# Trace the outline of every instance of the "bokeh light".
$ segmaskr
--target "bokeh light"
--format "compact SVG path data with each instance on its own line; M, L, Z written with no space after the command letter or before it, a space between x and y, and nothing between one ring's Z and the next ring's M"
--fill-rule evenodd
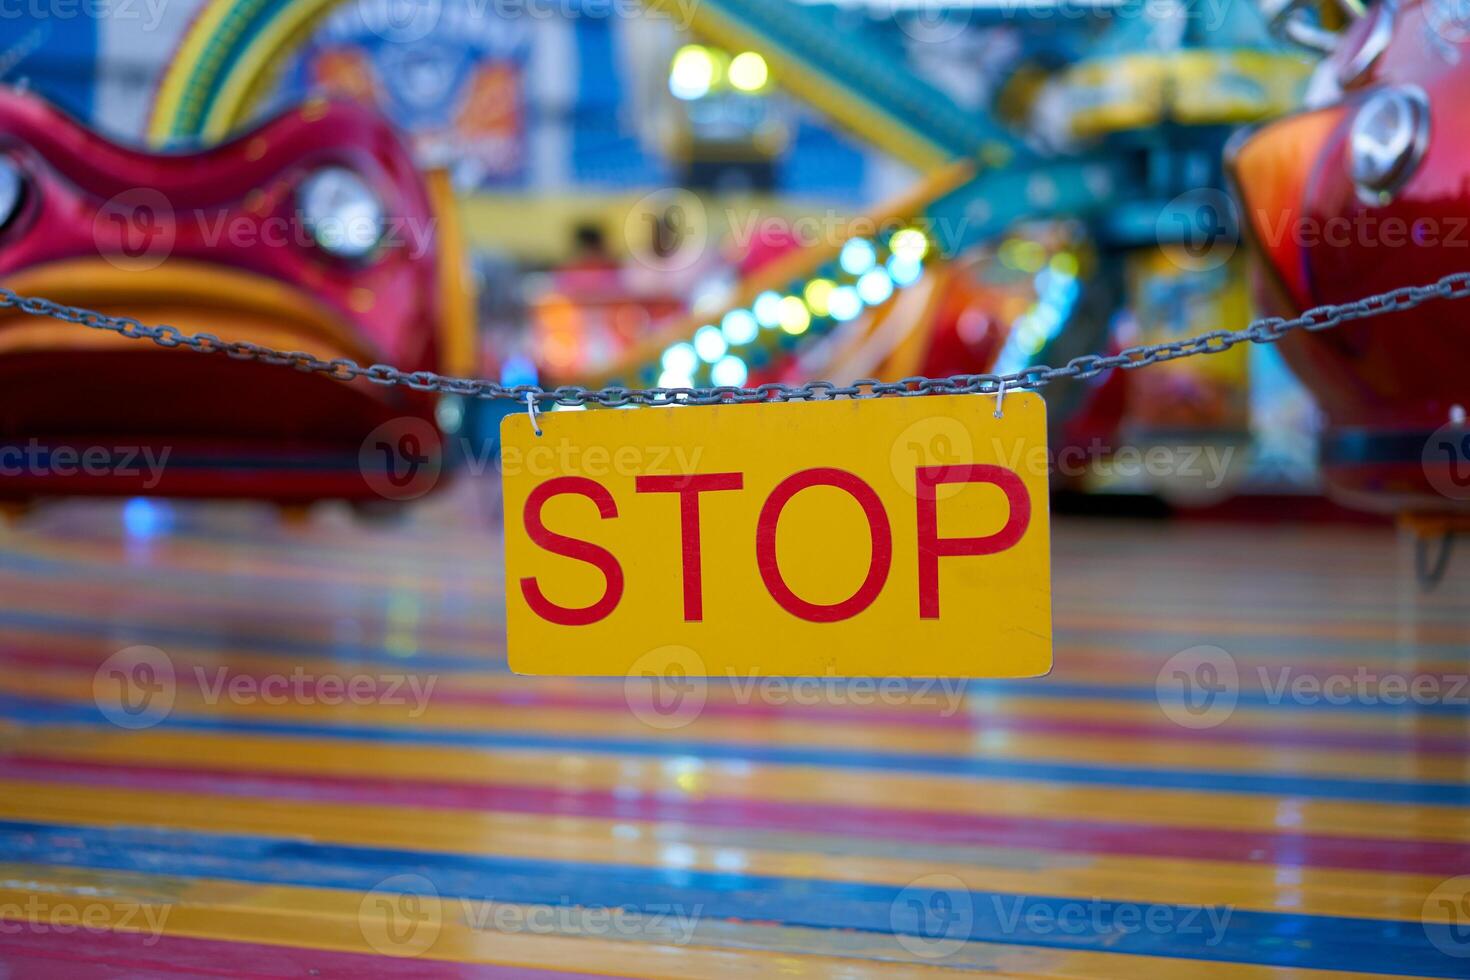
M725 338L729 345L736 346L747 344L756 339L759 331L758 321L751 311L743 309L738 309L730 312L722 319L721 328Z
M873 269L861 277L857 284L857 292L864 303L873 306L879 305L887 301L891 296L894 290L893 281L884 269Z
M803 333L809 328L811 321L811 314L805 303L799 297L786 297L780 301L779 323L782 330L790 335L799 335Z
M698 329L694 336L694 348L699 357L706 362L713 364L728 352L728 344L720 328L709 324Z
M832 318L840 322L846 322L854 319L862 312L863 306L862 301L856 289L851 286L843 285L833 290L829 300L829 313Z
M921 261L908 255L894 254L887 263L887 270L895 285L901 287L909 286L915 282L922 276L923 266Z
M767 328L774 328L780 325L781 319L781 307L782 297L775 292L767 291L758 296L752 307L755 318L760 325Z
M717 78L717 62L710 50L700 45L686 45L676 53L671 64L669 79L669 89L674 96L686 101L702 98L709 93Z
M769 69L766 61L759 53L747 51L735 56L728 69L728 78L731 86L740 91L751 93L760 91L769 81Z
M873 268L877 260L877 253L873 244L865 239L858 239L849 240L842 248L839 258L839 263L844 271L853 276L860 276Z
M671 372L678 375L692 375L698 364L698 356L692 344L682 342L673 345L664 351L661 361L661 366L665 372Z
M748 370L744 360L737 356L730 355L722 358L711 368L711 377L714 384L720 386L739 386L744 384L748 376Z
M890 240L890 250L895 256L899 256L916 261L920 261L926 256L929 246L928 240L924 233L918 229L912 228L907 228L894 233Z
M837 285L830 280L818 278L808 283L803 293L803 297L806 304L813 314L817 316L827 316L829 312L829 306L830 298Z

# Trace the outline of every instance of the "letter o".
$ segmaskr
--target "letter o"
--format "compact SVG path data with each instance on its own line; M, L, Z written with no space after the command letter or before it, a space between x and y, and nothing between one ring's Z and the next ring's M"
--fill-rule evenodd
M774 600L786 611L806 621L823 623L845 620L865 610L879 595L889 575L892 556L892 533L882 502L873 488L856 475L836 468L812 468L793 474L775 487L764 502L757 521L756 538L757 563L763 582ZM815 486L830 486L846 492L858 502L868 522L872 546L870 562L864 581L852 596L833 604L814 603L798 597L786 583L780 572L776 550L777 529L781 513L787 503L800 491Z

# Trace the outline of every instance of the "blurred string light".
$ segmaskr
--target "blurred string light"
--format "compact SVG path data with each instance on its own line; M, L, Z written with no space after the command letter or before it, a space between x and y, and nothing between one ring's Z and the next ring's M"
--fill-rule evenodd
M839 262L842 269L850 275L859 276L873 268L877 260L877 253L873 244L865 239L857 238L849 241L844 245L840 253Z
M877 306L885 302L892 296L894 289L894 282L885 269L873 269L866 273L858 280L856 289L863 302L871 306Z
M893 254L887 264L886 269L894 284L899 287L906 287L918 281L922 274L923 266L920 260L909 255Z
M779 319L781 329L786 333L795 336L803 334L811 325L811 312L801 299L793 296L781 299Z
M748 370L746 364L740 357L733 355L728 355L716 362L711 370L711 379L716 386L739 386L744 384L748 376Z
M720 328L707 324L696 331L693 342L696 353L704 361L712 364L720 360L728 351L729 346Z
M766 61L759 53L747 51L738 55L731 61L727 76L732 87L740 91L750 93L758 92L765 87L769 79L769 69Z
M1059 252L1047 262L1041 243L1031 242L1041 253L1041 260L1035 263L1037 269L1021 271L1036 271L1034 283L1037 294L1036 302L1013 322L1011 331L998 357L994 372L1004 374L1023 370L1058 335L1069 320L1080 294L1080 282L1077 275L1080 263L1073 252ZM1022 257L1028 265L1033 254L1026 249L1012 252L1012 257Z
M863 307L862 301L857 291L853 286L844 285L835 288L828 301L829 313L832 318L839 322L849 322L861 314Z
M692 344L681 342L671 346L664 351L661 360L662 371L658 382L661 387L692 387L694 373L698 365L698 356Z
M744 309L737 309L727 314L720 324L725 339L730 346L739 346L751 343L757 338L759 331L759 324L752 312Z
M761 326L774 329L780 325L780 312L782 297L775 292L767 291L758 296L753 305L753 312L757 321Z
M689 101L700 99L708 95L718 79L718 63L712 51L704 46L690 44L679 49L672 60L669 76L669 87L672 94L679 99Z
M907 228L894 233L890 240L890 250L895 257L899 257L916 262L921 262L926 255L929 247L928 239L921 230L914 228Z
M829 308L830 298L836 287L835 283L828 279L818 278L808 283L803 292L803 297L808 308L814 316L823 317L829 315Z
M763 364L767 358L761 329L782 331L788 338L822 334L834 325L856 320L866 308L881 306L890 300L897 289L916 283L924 275L924 259L933 248L926 234L917 228L904 228L887 237L887 247L868 238L852 238L841 247L835 267L828 267L808 281L791 284L788 292L765 291L756 296L749 308L737 308L726 313L717 324L702 325L689 341L674 343L664 351L658 366L658 383L665 387L691 387L703 377L715 385L744 385L752 363ZM763 345L751 351L740 350L754 345Z

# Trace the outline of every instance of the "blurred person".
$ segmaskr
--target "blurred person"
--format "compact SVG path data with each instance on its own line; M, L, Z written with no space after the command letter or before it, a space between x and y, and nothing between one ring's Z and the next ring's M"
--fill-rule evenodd
M617 298L625 291L620 265L608 249L605 234L599 225L589 222L577 224L574 232L571 258L553 272L554 290L570 297L601 300Z

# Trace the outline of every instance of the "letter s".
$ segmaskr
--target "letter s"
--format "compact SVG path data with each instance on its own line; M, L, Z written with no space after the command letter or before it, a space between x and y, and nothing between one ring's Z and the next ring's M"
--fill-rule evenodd
M586 607L565 607L547 600L535 577L521 577L520 586L527 603L535 614L554 624L571 626L588 625L602 620L616 608L623 594L624 578L620 564L609 551L593 543L559 534L546 528L541 515L544 504L553 497L564 494L578 494L596 503L601 519L618 517L615 501L607 489L594 479L567 476L550 479L537 486L527 498L523 512L523 523L527 534L534 543L547 551L589 564L601 571L607 583L601 598Z

